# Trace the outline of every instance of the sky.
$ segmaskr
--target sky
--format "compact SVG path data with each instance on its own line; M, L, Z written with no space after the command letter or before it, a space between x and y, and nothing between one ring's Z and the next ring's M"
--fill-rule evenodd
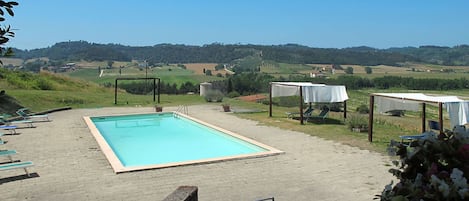
M6 18L2 26L10 25L16 34L5 46L28 50L49 47L59 42L84 40L93 43L106 44L110 43L132 46L151 46L163 43L191 45L202 45L215 43L232 44L278 45L291 43L320 48L342 48L364 46L382 49L393 47L417 47L422 45L453 46L469 43L469 0L463 0L134 0L130 1L116 0L83 0L77 1L55 0L16 0L20 5L13 8L15 16Z

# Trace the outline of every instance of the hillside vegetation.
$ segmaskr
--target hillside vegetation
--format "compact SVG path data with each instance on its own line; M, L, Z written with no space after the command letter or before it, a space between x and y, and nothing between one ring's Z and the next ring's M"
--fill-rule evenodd
M345 49L321 48L314 48L292 44L272 46L252 45L233 45L213 44L201 46L162 44L152 46L136 47L126 46L115 44L100 44L90 43L83 41L75 41L73 42L61 42L47 48L36 49L27 51L23 50L15 50L15 57L25 59L46 57L53 60L75 61L79 60L96 61L102 61L109 60L118 61L147 60L150 64L157 63L231 63L239 59L245 58L249 56L260 57L265 60L272 60L277 62L290 63L329 63L346 64L369 65L378 65L382 64L395 65L402 62L411 61L419 61L419 59L411 56L398 53L372 50L368 52L356 51Z
M238 45L221 44L217 43L200 46L165 44L160 44L152 46L147 46L135 47L116 44L101 44L91 43L84 41L71 41L67 42L60 42L50 47L30 50L23 50L15 49L15 58L28 59L46 57L53 60L74 61L82 60L93 61L104 61L108 60L119 61L146 60L151 63L229 63L239 59L251 56L260 56L265 60L270 60L278 62L302 64L313 63L345 64L354 65L396 65L406 62L419 62L443 65L469 65L469 45L462 45L451 47L428 46L379 49L367 47L355 47L338 49L336 48L315 48L294 44L263 46L265 45Z

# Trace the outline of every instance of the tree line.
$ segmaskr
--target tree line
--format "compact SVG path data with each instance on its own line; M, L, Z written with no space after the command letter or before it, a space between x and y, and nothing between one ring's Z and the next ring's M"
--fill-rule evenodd
M52 60L62 60L68 62L81 60L94 61L104 61L108 60L119 61L144 60L154 63L202 63L206 62L215 63L230 63L248 57L252 57L284 63L304 64L313 63L327 63L366 65L398 65L404 62L425 62L434 61L426 56L429 54L415 54L420 50L427 52L429 48L417 48L410 51L399 51L396 49L382 50L364 47L336 49L338 48L314 48L295 44L277 45L257 45L225 44L215 43L201 46L170 44L160 44L152 46L144 46L138 47L115 44L103 44L91 43L84 41L71 41L57 43L51 47L27 50L14 49L16 58L28 59L46 57ZM468 48L459 47L449 48L458 54L452 52L451 56L446 57L447 60L456 59L469 54ZM455 64L462 64L466 61L461 62L452 62Z
M465 78L455 79L418 78L395 76L388 76L372 78L366 78L350 75L342 75L336 78L312 78L298 75L282 76L277 78L265 73L247 72L233 75L228 75L227 79L213 82L213 88L222 92L226 95L232 93L243 95L248 95L260 93L269 93L269 83L278 81L301 82L306 82L319 83L331 85L344 85L348 89L354 90L371 88L382 89L386 89L395 88L411 90L456 90L469 89L469 80ZM186 82L180 85L161 82L160 91L164 94L185 94L189 92L199 93L199 85L190 82ZM137 94L148 94L152 92L151 84L143 82L131 82L120 84L119 88L124 88L127 92ZM109 84L109 88L113 84Z

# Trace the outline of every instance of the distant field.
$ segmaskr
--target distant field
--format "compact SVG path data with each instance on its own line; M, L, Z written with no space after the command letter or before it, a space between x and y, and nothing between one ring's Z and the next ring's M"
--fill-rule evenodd
M94 63L77 63L79 69L75 71L64 73L70 76L98 83L114 83L116 78L121 77L153 77L160 78L162 82L169 83L174 83L178 85L187 82L197 83L224 79L226 78L214 76L219 72L224 76L224 71L213 71L216 64L185 64L188 69L184 69L175 65L171 65L160 67L153 67L146 69L137 67L137 64L133 65L132 63L114 63L112 69L100 68L104 71L101 77L97 67L93 65L106 64L104 63L92 62ZM212 70L212 76L207 76L203 73L203 69ZM125 67L119 70L119 66L123 66ZM81 65L86 65L86 67L82 67Z
M23 61L22 59L10 58L0 58L0 59L3 63L3 65L8 65L10 64L14 66L18 66L22 65Z
M226 72L224 70L220 70L216 71L215 69L216 63L186 63L188 64L184 64L188 70L192 70L195 74L200 75L204 75L203 69L210 70L212 71L212 75L217 75L215 74L220 73L224 76Z

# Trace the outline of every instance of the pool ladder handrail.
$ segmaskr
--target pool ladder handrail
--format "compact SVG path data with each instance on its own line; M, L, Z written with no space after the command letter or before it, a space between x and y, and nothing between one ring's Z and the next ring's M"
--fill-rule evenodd
M185 105L179 105L177 110L176 111L176 112L181 113L188 115L188 107Z

